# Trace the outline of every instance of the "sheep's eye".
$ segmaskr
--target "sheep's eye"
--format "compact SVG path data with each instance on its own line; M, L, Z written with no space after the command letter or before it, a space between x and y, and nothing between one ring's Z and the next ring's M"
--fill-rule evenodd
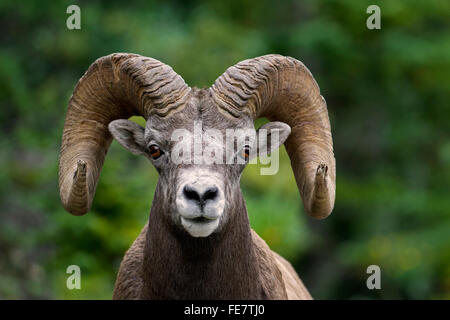
M247 144L242 150L242 157L247 161L249 159L250 153L250 148Z
M153 144L149 146L149 150L151 157L155 160L159 158L163 153L159 147L157 145Z

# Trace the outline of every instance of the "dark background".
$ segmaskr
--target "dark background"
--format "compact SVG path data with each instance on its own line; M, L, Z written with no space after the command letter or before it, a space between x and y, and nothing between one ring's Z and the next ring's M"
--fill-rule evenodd
M157 179L156 170L142 157L135 157L113 142L105 163L91 212L83 217L71 217L60 205L57 181L57 164L63 123L68 100L77 81L96 58L115 52L132 52L156 58L170 65L192 86L209 86L228 67L242 60L270 53L288 55L303 61L314 75L328 104L337 163L337 193L334 213L324 221L314 221L304 214L286 153L282 150L280 172L274 176L261 176L257 166L247 167L241 182L253 227L271 247L291 261L315 299L409 299L450 298L450 129L450 28L450 1L339 1L335 0L305 1L106 1L1 1L0 7L0 299L52 298L61 299L86 298L111 298L114 281L121 258L146 221ZM80 265L82 272L82 290L66 289L66 267L72 264ZM381 267L381 290L368 290L366 269L371 263ZM72 3L81 7L81 30L68 30L66 9ZM381 7L381 30L368 30L366 9L372 3Z

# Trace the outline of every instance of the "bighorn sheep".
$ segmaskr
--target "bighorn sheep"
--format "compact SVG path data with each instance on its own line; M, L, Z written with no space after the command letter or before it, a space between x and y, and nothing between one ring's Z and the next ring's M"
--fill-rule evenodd
M123 259L116 282L113 299L310 299L311 297L289 262L271 250L267 245L250 227L245 204L239 183L245 164L174 164L168 159L174 143L168 139L175 128L191 128L193 122L200 119L204 126L224 132L228 128L246 128L255 131L253 122L256 118L265 117L271 120L264 128L279 130L281 136L276 144L270 146L271 151L284 142L288 153L305 210L312 217L321 219L327 217L333 209L335 196L335 167L331 131L326 104L310 71L297 59L276 55L268 55L243 61L231 67L208 89L192 89L168 66L154 59L134 54L119 53L99 58L89 68L75 88L68 107L62 139L59 166L59 184L61 200L65 209L75 215L84 215L90 209L105 156L113 137L123 146L135 154L144 154L160 173L148 222ZM126 119L134 115L141 115L147 120L144 128ZM243 149L247 159L250 146Z

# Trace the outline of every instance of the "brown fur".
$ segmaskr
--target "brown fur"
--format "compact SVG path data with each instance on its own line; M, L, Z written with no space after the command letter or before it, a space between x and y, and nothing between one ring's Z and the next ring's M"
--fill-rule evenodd
M264 240L260 238L254 230L251 230L253 249L257 254L260 267L259 279L265 290L271 293L275 299L304 300L308 300L312 299L310 294L297 274L289 262L275 252L270 249ZM114 289L113 299L140 299L142 295L143 279L141 271L144 258L144 248L148 225L146 224L137 238L126 253L120 267ZM275 274L277 284L273 286L264 285L270 283Z

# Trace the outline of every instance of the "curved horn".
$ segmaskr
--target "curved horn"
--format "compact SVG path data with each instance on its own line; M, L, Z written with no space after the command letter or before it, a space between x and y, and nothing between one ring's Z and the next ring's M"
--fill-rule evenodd
M90 209L97 183L104 160L112 138L108 130L108 124L115 119L128 118L134 115L140 115L147 119L149 115L154 113L162 117L166 116L184 105L190 91L184 80L168 66L156 60L134 54L112 54L98 59L91 65L85 74L78 82L70 99L65 121L59 161L59 185L61 201L65 209L75 215L81 215L87 213Z
M335 163L330 124L325 100L320 94L319 88L310 71L299 61L293 58L276 55L268 55L243 61L227 69L224 74L217 79L211 89L211 94L218 107L233 117L238 117L247 114L254 118L265 117L272 121L281 121L287 123L292 129L291 134L285 144L306 212L314 218L325 218L330 214L334 206L335 194Z

